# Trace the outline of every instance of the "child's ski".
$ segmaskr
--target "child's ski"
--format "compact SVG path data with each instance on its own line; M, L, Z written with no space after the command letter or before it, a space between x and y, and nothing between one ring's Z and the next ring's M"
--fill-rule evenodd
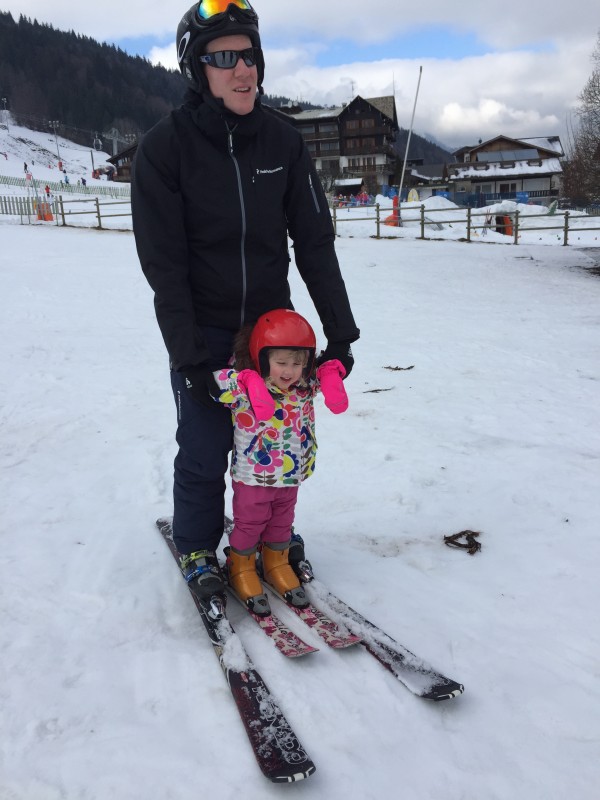
M439 701L453 698L464 692L464 686L438 672L429 664L418 657L329 591L321 582L314 579L304 584L305 588L315 602L320 603L333 615L338 615L341 622L362 639L362 643L369 653L373 656L415 695L428 699Z
M284 622L272 613L268 615L260 615L251 610L238 596L231 587L227 587L229 592L241 605L258 625L264 633L268 636L279 651L285 656L291 658L297 658L311 653L318 652L318 648L313 647L304 641L286 626Z
M362 638L342 629L335 621L330 618L322 611L310 603L306 608L299 608L286 601L286 599L267 583L263 584L269 591L273 595L278 598L320 637L324 641L331 647L335 649L343 649L360 643Z

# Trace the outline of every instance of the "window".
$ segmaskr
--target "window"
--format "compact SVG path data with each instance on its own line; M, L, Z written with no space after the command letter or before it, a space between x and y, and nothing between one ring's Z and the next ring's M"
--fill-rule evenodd
M357 129L359 126L359 120L347 120L346 123L346 128L349 129Z
M374 147L376 143L375 137L368 137L362 139L362 146L365 147Z
M299 126L299 131L300 131L302 135L315 133L315 127L314 123L309 125L303 125Z
M319 123L319 132L324 133L333 132L337 132L337 125L334 123Z
M499 190L501 194L504 193L516 192L516 183L500 183L499 186Z
M367 118L362 120L362 127L365 128L370 128L375 127L375 120L371 118Z
M357 149L359 145L359 144L358 140L354 139L348 139L346 142L346 147L349 149Z
M338 150L339 146L337 141L333 141L335 142L321 142L320 145L320 151L322 152L328 150Z

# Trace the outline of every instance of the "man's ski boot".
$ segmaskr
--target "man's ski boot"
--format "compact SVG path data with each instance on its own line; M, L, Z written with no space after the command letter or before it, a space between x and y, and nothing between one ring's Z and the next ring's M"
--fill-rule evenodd
M308 583L314 579L314 574L310 563L305 556L304 542L301 536L294 532L293 527L289 549L288 560L290 565L301 583Z
M263 588L256 570L256 548L240 551L228 546L225 550L227 556L226 567L228 583L236 594L248 607L252 612L261 616L269 615L271 611L268 600Z
M263 542L261 556L263 579L277 591L289 604L299 608L305 608L309 603L303 588L288 560L290 541L285 542Z
M224 615L225 609L225 581L215 552L208 550L200 550L187 555L180 556L180 567L191 590L198 599L209 618L215 620L221 619Z

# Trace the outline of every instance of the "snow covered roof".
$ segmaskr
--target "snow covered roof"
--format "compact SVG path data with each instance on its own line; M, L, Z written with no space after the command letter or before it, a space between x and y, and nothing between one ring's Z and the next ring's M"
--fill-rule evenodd
M420 178L429 182L443 179L445 164L431 164L429 165L419 165L411 168L411 176Z
M505 141L508 143L520 143L527 144L538 149L556 153L562 157L564 153L559 136L515 138L499 135L479 144L464 146L452 152L457 158L466 153L476 151L485 151L492 142Z
M330 108L314 109L300 112L289 115L295 120L308 122L313 120L325 118L336 118L346 110L350 104ZM374 98L362 98L357 95L352 102L355 100L363 100L395 122L396 117L395 112L395 101L393 95Z
M557 153L562 156L564 153L559 136L553 136L551 137L544 137L524 138L519 140L530 144L536 147L556 152Z
M559 158L550 158L531 161L520 161L499 163L487 162L473 162L457 166L449 165L450 180L460 180L476 178L485 179L496 177L535 176L558 174L563 173Z
M317 109L309 110L290 115L294 120L305 121L311 121L316 119L337 117L344 110L344 106L331 108Z

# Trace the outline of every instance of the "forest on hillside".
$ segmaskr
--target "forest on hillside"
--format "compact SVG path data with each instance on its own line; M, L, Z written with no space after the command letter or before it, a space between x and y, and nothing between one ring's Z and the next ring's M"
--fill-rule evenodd
M38 22L22 15L16 21L10 12L0 11L0 100L4 99L16 122L35 130L48 130L50 121L57 122L57 132L72 141L90 146L96 133L101 136L112 129L118 130L122 142L138 137L181 103L185 90L185 83L179 72L153 65L148 59L130 55L119 48L76 33L57 30L51 25ZM441 147L413 133L410 150L410 158L422 158L425 164L446 162L453 159ZM264 95L263 102L276 108L289 103L288 97ZM403 157L408 131L401 128L397 137L396 147L399 155ZM303 110L317 107L309 103L295 101Z
M184 82L179 73L152 64L145 58L131 56L113 45L103 44L74 32L64 32L21 16L16 23L10 13L0 12L0 92L16 120L33 129L42 129L47 119L60 121L59 132L75 142L84 136L87 145L90 131L103 132L115 127L124 135L135 135L148 129L180 102L184 91Z

